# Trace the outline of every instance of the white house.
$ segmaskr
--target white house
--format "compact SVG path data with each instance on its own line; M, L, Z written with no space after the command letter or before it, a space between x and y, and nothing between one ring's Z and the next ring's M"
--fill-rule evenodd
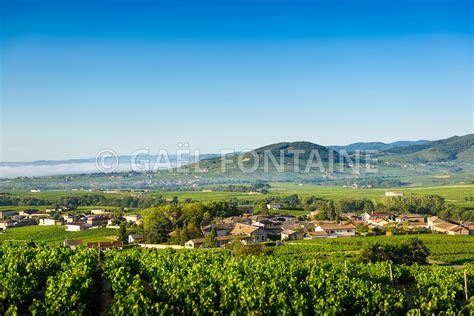
M370 219L384 219L388 221L393 219L394 218L393 214L389 213L372 213L364 212L360 217L363 221L367 222Z
M143 240L143 235L141 234L130 234L128 237L128 242L131 244L137 242L141 240Z
M326 232L329 238L330 237L350 237L355 236L355 231L356 227L351 223L344 224L335 222L333 223L323 223L316 226L315 231L316 232Z
M126 214L122 217L128 222L137 223L141 220L142 216L138 214Z
M51 226L60 225L62 224L60 220L58 220L51 218L41 218L39 221L39 225L42 226Z
M66 227L66 231L83 231L87 229L87 225L84 223L80 223L74 222L72 223L67 223Z
M267 209L270 209L268 210L272 209L279 210L281 207L281 205L279 204L270 203L266 205Z

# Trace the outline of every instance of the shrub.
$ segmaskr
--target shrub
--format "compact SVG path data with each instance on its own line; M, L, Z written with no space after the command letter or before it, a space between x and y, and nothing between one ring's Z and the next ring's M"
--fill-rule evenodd
M371 245L362 252L361 257L362 261L367 262L391 261L397 264L404 264L411 265L416 263L425 265L427 262L427 258L429 254L429 250L419 238L411 238L404 241L399 245L385 245L377 243Z

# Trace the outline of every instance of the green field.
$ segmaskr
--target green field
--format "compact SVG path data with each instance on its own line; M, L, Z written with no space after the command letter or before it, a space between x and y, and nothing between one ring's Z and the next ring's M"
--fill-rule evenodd
M109 241L116 240L116 232L114 229L104 228L91 229L79 232L65 232L65 226L27 226L23 227L8 229L6 232L0 233L0 241L28 241L32 240L36 242L44 242L50 244L58 244L62 242L66 239L79 239L85 242L104 241Z
M376 200L383 199L385 191L398 191L402 192L406 195L412 194L421 195L439 195L445 198L447 202L474 207L474 202L468 203L463 199L466 197L474 197L474 185L470 184L466 184L439 186L404 187L400 188L368 188L354 189L347 187L325 186L306 184L299 184L275 182L271 184L270 194L264 195L250 195L245 193L235 192L213 192L191 191L154 191L142 194L145 196L161 196L165 198L171 198L175 196L181 199L190 198L197 201L220 200L228 200L234 198L253 201L262 199L270 195L284 195L297 194L303 196L309 196L314 195L334 200L345 198L364 198ZM132 193L128 192L112 193L89 192L83 191L48 191L33 193L27 191L7 190L12 196L38 198L55 200L62 196L103 195L107 197L115 197L117 198L130 196Z

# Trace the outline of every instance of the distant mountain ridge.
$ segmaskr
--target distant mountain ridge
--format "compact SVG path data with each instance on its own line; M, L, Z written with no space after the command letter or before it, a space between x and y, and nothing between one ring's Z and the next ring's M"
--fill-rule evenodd
M360 142L354 143L347 145L342 146L338 145L330 146L327 147L337 151L344 150L348 152L353 152L356 150L373 150L384 151L396 148L408 147L412 146L423 145L427 145L431 142L427 140L419 140L417 141L398 141L390 143L376 142Z

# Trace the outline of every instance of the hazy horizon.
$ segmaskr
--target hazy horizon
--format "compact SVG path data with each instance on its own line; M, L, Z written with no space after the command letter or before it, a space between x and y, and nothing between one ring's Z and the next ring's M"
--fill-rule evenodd
M271 143L264 143L251 148L248 147L242 148L233 147L229 145L221 148L216 148L212 151L206 152L192 146L188 147L192 154L196 150L201 155L218 154L223 150L233 150L237 152L256 149L268 145L284 142L312 142L304 139L296 139L294 140L282 140ZM150 148L136 147L130 152L121 152L117 151L113 148L103 148L106 150L112 150L120 157L129 157L138 150L149 150L149 155L154 156L161 150L165 150L170 157L176 155L176 150L177 150L183 147L176 146L173 148L166 148L158 146ZM1 160L0 164L4 164L13 163L11 164L21 163L25 164L44 161L59 162L79 160L86 160L95 159L97 154L101 151L99 151L89 156L80 156L68 157L61 159L38 159L22 161L5 161ZM421 139L403 139L387 142L377 140L357 141L349 143L329 144L324 144L316 142L311 143L328 147L346 146L358 143L379 143L390 144L398 142L435 141L439 139L430 139L425 138ZM452 135L441 138L444 139L456 136L464 136L470 134L459 134L457 135ZM176 145L182 144L181 142Z

